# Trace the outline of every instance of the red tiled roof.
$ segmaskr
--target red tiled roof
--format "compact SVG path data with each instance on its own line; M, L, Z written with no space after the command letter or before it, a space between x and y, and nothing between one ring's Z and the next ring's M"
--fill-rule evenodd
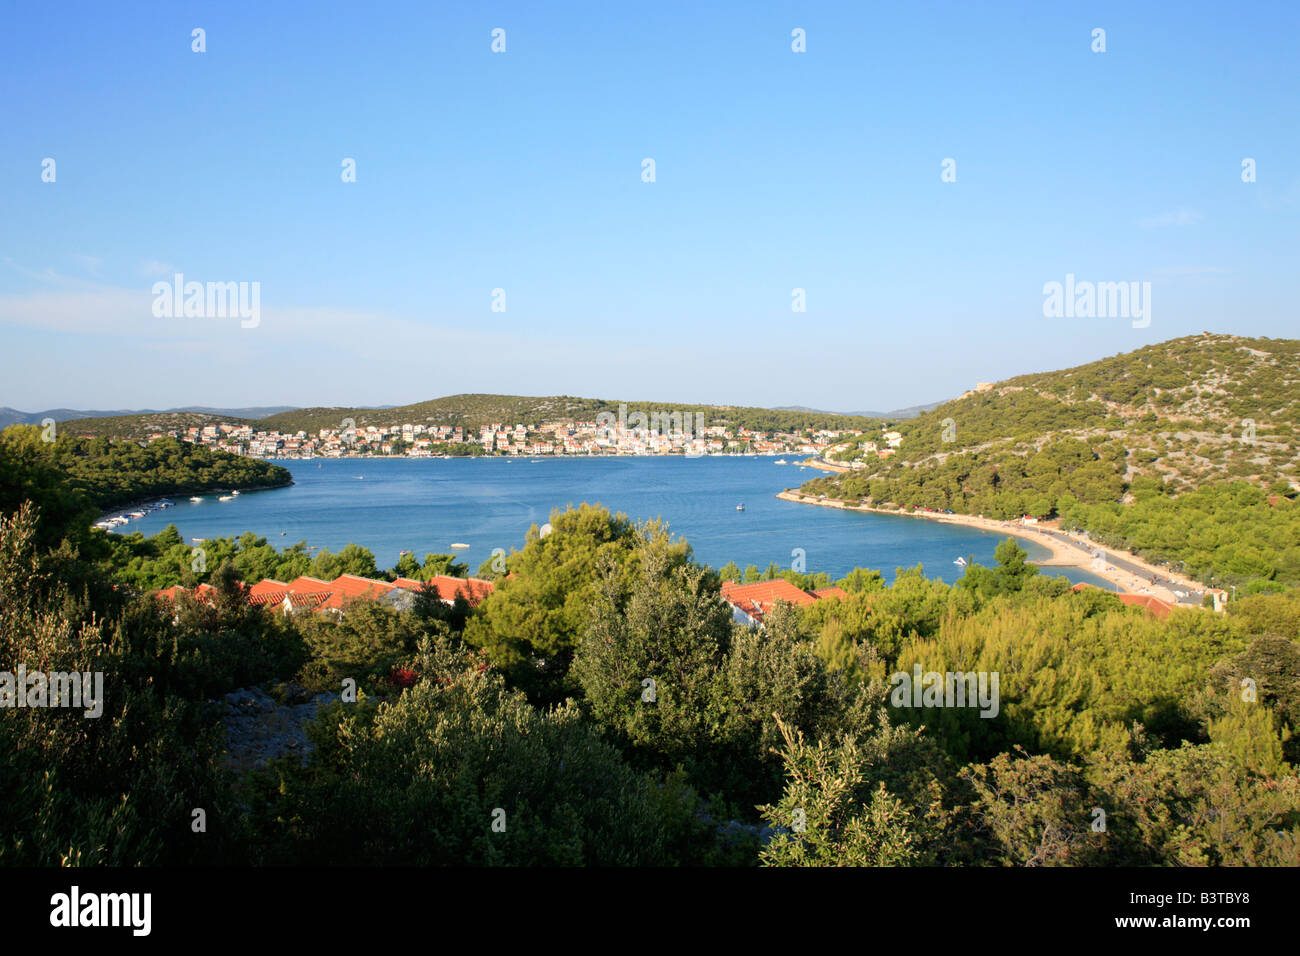
M399 588L409 590L424 588L425 582L402 577L393 583L345 573L331 582L308 576L300 576L287 584L273 579L265 579L246 589L250 605L270 607L283 604L287 600L291 610L341 610L353 600L375 600ZM462 596L472 606L479 604L496 586L490 581L472 578L464 579L437 575L430 583L438 590L439 597L448 602ZM187 589L177 585L157 592L156 596L169 602ZM216 589L207 584L199 584L194 595L201 599L209 599Z
M287 589L290 593L301 594L309 594L330 591L332 588L330 582L304 575L287 584Z
M286 592L285 598L289 601L292 610L318 610L332 595L331 591L309 593L303 592Z
M188 589L180 585L176 585L155 592L156 596L166 601L171 601L183 593L188 593ZM210 601L216 590L213 586L201 582L194 590L193 595L196 600Z
M463 579L439 575L431 578L429 583L437 589L440 598L446 601L454 601L456 597L463 597L471 607L476 606L496 589L491 581L473 578Z
M1155 617L1162 620L1168 617L1174 606L1152 595L1130 594L1122 594L1118 596L1125 605L1142 607Z
M721 590L723 598L755 620L760 622L778 601L784 601L796 605L804 606L815 603L817 599L784 579L776 579L744 584L730 581L723 584Z
M1115 594L1124 605L1142 607L1159 620L1167 618L1175 606L1153 595L1106 592ZM1071 590L1076 593L1088 589L1096 589L1093 585L1084 582L1080 582L1072 586Z
M362 597L377 598L394 589L395 585L389 582L364 578L356 575L344 574L335 579L331 584L332 590L336 593L341 593L346 597Z
M833 598L844 600L848 598L850 594L839 587L833 585L829 587L815 590L812 593L814 597L818 599Z

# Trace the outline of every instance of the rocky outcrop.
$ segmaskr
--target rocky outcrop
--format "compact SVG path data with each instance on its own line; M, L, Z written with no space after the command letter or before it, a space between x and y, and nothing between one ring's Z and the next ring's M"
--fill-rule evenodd
M294 754L304 761L313 748L304 728L325 705L339 697L335 693L320 693L312 697L305 689L295 685L282 685L281 692L282 703L260 687L241 688L221 697L222 713L221 721L226 731L228 766L238 774L264 769L271 761Z

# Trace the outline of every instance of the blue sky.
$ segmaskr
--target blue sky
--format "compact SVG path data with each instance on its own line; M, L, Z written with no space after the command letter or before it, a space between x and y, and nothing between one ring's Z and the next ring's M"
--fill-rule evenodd
M6 4L0 34L0 404L23 409L404 403L464 391L881 410L951 397L978 381L1073 365L1200 330L1295 338L1300 247L1300 4L812 4L68 3ZM1150 327L1119 318L1043 318L1043 286L1072 272L1079 280L1151 282ZM198 282L260 282L260 320L154 317L152 285L179 272ZM792 29L806 30L807 53L791 52ZM1257 182L1241 182L1242 158L1256 160ZM792 312L792 288L806 289L807 312ZM506 53L491 52L493 28L506 30ZM356 159L356 183L341 182L343 159ZM206 30L206 53L191 51L193 28ZM940 181L944 159L956 160L956 183ZM1092 52L1094 27L1106 30L1106 53ZM44 158L56 160L56 182L41 182ZM656 182L641 181L645 157L656 160ZM495 288L506 290L506 312L491 311Z

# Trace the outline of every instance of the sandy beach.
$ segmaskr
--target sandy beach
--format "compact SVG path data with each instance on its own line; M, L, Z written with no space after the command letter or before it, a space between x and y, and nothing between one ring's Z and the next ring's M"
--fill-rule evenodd
M1029 524L1022 521L1005 521L968 515L896 510L862 505L852 506L840 501L805 495L794 489L788 489L776 495L780 499L819 506L927 519L990 531L1032 541L1048 549L1052 555L1049 559L1031 562L1044 567L1072 567L1087 571L1105 580L1123 593L1152 595L1171 604L1188 603L1191 599L1179 597L1174 591L1182 591L1189 595L1202 595L1208 586L1165 568L1154 565L1129 552L1120 552L1097 545L1080 536L1062 532L1054 520ZM1103 556L1101 562L1094 558L1093 552L1099 548ZM1151 584L1153 576L1172 585ZM1116 566L1116 558L1135 570Z

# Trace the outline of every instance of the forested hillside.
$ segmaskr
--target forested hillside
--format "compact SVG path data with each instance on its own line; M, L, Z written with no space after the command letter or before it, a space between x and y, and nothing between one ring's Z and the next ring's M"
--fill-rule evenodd
M282 486L292 482L291 474L281 466L167 438L142 445L129 440L83 439L64 432L53 442L44 441L39 426L12 426L0 432L0 510L13 511L24 500L41 500L47 512L47 524L80 541L97 513L130 502L173 495L231 489L248 490Z
M809 481L804 490L856 502L937 509L1002 518L1033 515L1087 530L1105 544L1133 549L1153 559L1177 563L1194 575L1219 575L1224 583L1300 582L1300 564L1293 543L1300 539L1300 514L1292 502L1300 488L1297 436L1300 425L1300 342L1204 334L1170 341L1064 371L1021 376L967 394L895 427L903 439L898 453L885 460L855 444L833 457L857 466L853 472Z
M443 424L473 429L495 423L535 427L550 422L595 420L602 411L618 416L621 400L584 399L567 396L533 397L481 394L461 394L394 408L372 409L338 407L301 409L262 419L254 427L291 433L316 431L322 428L338 428L344 417L353 419L357 427L398 425L405 423ZM824 412L786 411L762 408L639 401L626 403L627 414L660 412L703 413L705 425L726 425L766 431L800 431L819 428L849 429L873 427L870 419Z

